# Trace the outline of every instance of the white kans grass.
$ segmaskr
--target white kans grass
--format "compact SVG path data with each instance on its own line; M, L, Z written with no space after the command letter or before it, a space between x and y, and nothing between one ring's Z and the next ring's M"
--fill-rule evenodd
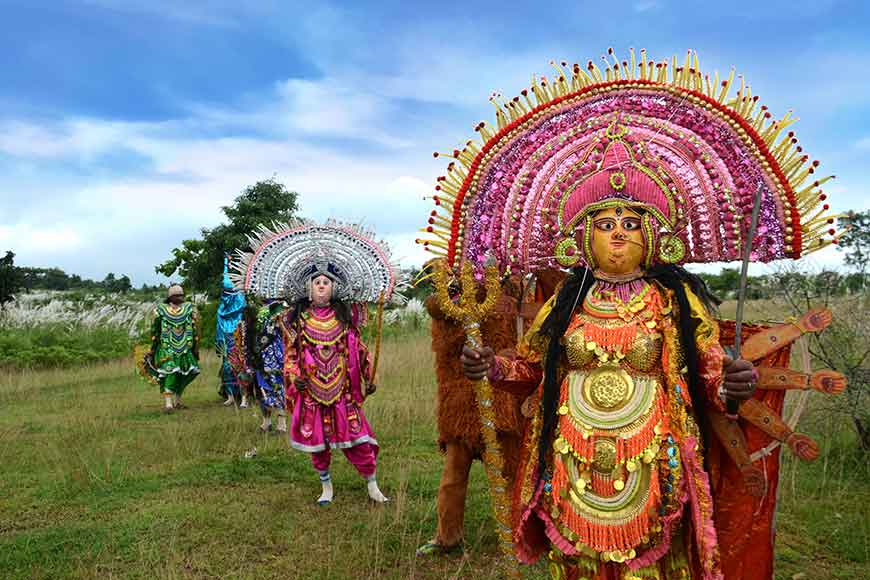
M429 317L428 313L422 301L412 297L404 306L388 310L384 312L384 323L390 326L413 326L415 327L428 321Z
M150 324L153 311L159 301L136 301L119 294L81 294L59 291L42 291L19 295L0 310L0 328L21 329L49 325L61 325L71 329L76 328L92 329L99 327L125 328L131 338L138 336L144 324ZM403 306L387 309L384 314L384 324L395 327L418 327L428 322L429 315L420 299L411 299ZM201 306L208 300L206 294L197 294L192 297L194 303Z
M77 299L72 299L69 292L57 292L36 292L18 295L0 311L0 328L31 328L36 326L60 324L69 328L82 328L91 329L99 327L125 328L131 337L136 337L139 333L143 323L147 324L158 301L134 301L120 294L107 294L77 295ZM195 295L192 300L199 305L205 301L205 295Z

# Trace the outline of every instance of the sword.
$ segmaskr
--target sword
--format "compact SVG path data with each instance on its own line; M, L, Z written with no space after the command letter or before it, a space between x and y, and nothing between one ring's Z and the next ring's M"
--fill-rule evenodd
M744 246L744 251L739 284L737 309L735 319L736 325L734 346L730 354L733 359L740 357L741 346L742 324L744 315L744 309L746 298L746 290L748 279L748 269L755 235L758 223L763 189L760 183L755 195L749 230ZM734 399L726 398L726 409L729 419L736 420L738 415L740 401Z

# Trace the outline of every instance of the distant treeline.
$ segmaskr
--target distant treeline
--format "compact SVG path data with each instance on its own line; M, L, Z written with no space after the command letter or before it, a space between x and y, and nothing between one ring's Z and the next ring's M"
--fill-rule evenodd
M16 293L45 290L64 291L76 290L81 291L120 293L124 294L134 289L128 275L117 276L113 273L108 273L103 280L97 281L82 277L76 274L68 274L60 268L17 267L14 262L15 253L8 251L0 259L0 305L12 298ZM143 284L138 290L148 292L166 289L164 285L154 286Z
M752 299L766 299L781 295L783 291L801 288L817 291L812 293L836 296L863 292L870 284L870 275L859 272L844 273L836 271L824 271L817 273L810 273L795 271L785 271L761 276L750 276L747 281L747 298ZM735 268L724 268L717 274L702 273L700 275L714 295L724 300L736 298L739 290L740 272Z
M68 274L59 268L43 268L21 267L16 269L20 272L21 288L26 291L41 290L87 290L126 293L133 289L130 278L126 275L117 276L113 273L108 273L103 280L97 281L82 277L76 274ZM162 287L143 285L142 290L153 290Z

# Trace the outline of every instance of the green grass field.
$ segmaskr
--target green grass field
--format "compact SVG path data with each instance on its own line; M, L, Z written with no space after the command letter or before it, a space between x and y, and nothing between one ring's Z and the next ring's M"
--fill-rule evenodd
M0 375L0 578L302 578L321 579L494 578L497 553L482 468L474 467L466 522L468 546L464 554L440 560L415 560L414 549L434 533L435 496L442 462L434 444L434 381L426 335L384 342L380 390L367 404L367 414L382 444L378 479L392 503L382 508L369 505L363 481L339 453L332 464L337 500L326 509L315 506L320 486L305 454L291 451L283 438L258 434L258 411L222 408L216 396L216 360L206 359L204 374L191 385L185 398L189 408L167 416L160 412L162 402L157 390L134 377L129 360L74 370ZM815 465L798 464L786 457L780 496L777 578L869 578L870 473L865 458L855 451L849 428L811 412L806 425L823 441L823 455ZM541 565L528 571L527 578L547 578ZM245 460L244 453L256 445L257 457Z

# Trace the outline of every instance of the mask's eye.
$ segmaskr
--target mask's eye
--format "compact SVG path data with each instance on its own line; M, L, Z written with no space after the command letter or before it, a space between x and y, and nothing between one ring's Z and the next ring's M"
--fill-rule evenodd
M615 220L611 219L602 219L594 222L595 228L602 231L611 231L615 228L616 224Z
M622 226L624 230L629 231L633 231L641 229L641 221L637 219L633 218L625 218L622 222Z

